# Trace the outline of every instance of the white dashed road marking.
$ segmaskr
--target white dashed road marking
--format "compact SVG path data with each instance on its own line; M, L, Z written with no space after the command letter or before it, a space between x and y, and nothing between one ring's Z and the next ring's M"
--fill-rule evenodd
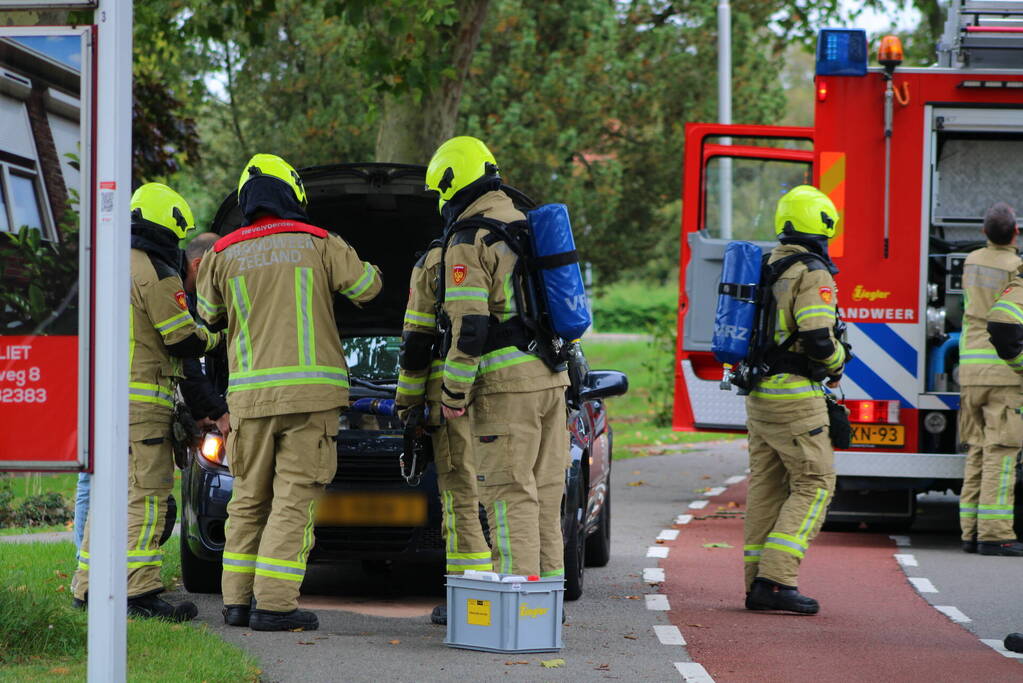
M709 674L702 665L694 662L676 662L675 666L678 671L686 683L714 683L714 679Z
M674 523L680 525L689 524L692 520L694 515L686 514L682 514L677 516Z
M647 552L646 557L651 558L664 558L668 557L669 552L669 548L664 546L649 546Z
M938 590L929 579L920 577L907 577L910 582L916 589L919 593L938 593Z
M691 509L701 509L707 506L709 501L705 500L697 500L689 503L688 507Z
M746 479L746 475L736 475L726 479L724 483L729 486L734 485L740 483Z
M678 627L671 625L654 625L653 628L660 642L665 645L679 645L684 646L686 643Z
M724 487L714 487L701 494L707 497L712 497L720 495L725 492L726 488Z
M904 567L915 567L919 566L918 562L915 557L911 554L903 554L895 553L894 557L898 563Z
M666 611L671 610L667 596L662 594L647 594L644 596L647 609L657 611Z
M660 532L656 538L656 540L673 541L677 539L679 535L679 530L675 529L665 529Z
M643 581L649 584L663 583L665 580L665 570L662 568L643 568Z
M955 606L940 606L934 605L935 609L949 617L953 621L960 623L967 623L973 621Z
M896 546L905 547L909 547L911 544L909 536L899 535L890 535L889 538L894 541Z

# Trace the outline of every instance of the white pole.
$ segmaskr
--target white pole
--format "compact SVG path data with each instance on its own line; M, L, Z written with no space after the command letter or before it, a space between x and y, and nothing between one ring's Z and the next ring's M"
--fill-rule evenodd
M88 681L95 683L118 683L126 680L126 570L128 403L128 315L130 267L129 256L129 211L131 155L132 4L130 0L101 0L95 16L98 25L96 98L97 104L95 198L96 213L95 266L94 404L91 412L95 468L92 480L90 520L90 565L88 613Z
M729 0L720 0L717 7L718 15L718 117L720 124L732 124L731 63L731 20ZM728 157L720 157L718 161L720 165L720 191L719 195L720 233L722 239L732 239L732 159ZM731 138L726 137L721 140L722 145L731 145Z

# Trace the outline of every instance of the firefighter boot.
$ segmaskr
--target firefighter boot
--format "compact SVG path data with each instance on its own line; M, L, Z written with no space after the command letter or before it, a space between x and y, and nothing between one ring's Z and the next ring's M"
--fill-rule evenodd
M797 588L792 586L785 586L763 579L755 579L750 592L747 596L745 604L746 608L752 610L774 610L794 612L800 614L813 615L819 611L819 605L817 601L799 593Z
M253 631L288 631L299 630L310 631L318 629L318 619L315 613L305 610L296 609L289 612L275 612L266 610L256 609L251 611L249 626Z
M1023 557L1023 544L1015 540L1009 540L1005 541L993 541L995 542L982 541L978 542L978 550L979 554L989 556L1002 556Z
M447 625L447 608L446 604L436 606L432 611L431 616L431 623L439 625Z
M224 605L222 612L223 617L226 624L231 626L248 627L249 625L251 610L255 609L255 600L253 599L249 604L231 605Z
M962 550L963 552L973 554L978 552L978 542L975 536L970 540L963 540L961 544Z
M1004 638L1004 645L1005 649L1014 652L1023 653L1023 633L1011 633Z
M178 605L171 605L154 594L149 594L128 599L127 604L128 616L139 618L162 618L178 622L190 621L197 616L197 609L194 603L187 601L183 602Z

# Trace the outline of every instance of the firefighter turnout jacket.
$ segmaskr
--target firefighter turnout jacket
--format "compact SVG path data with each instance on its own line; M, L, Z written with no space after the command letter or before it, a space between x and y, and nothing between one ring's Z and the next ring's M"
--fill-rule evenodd
M959 386L1019 386L1020 380L1004 359L1000 358L991 342L987 327L989 316L1000 312L1005 317L1011 317L1011 304L1002 304L992 309L1001 294L1020 267L1021 261L1013 245L996 245L989 242L987 246L969 253L965 261L963 271L964 309L963 324L959 346Z
M361 260L353 248L341 238L325 230L293 220L265 217L220 239L203 260L198 277L199 314L214 327L227 317L229 371L228 400L232 416L247 418L321 411L348 405L348 374L330 294L337 291L358 305L370 301L381 291L382 283L377 267ZM229 307L234 314L225 316Z
M834 336L837 313L837 288L830 272L822 264L812 261L808 263L796 262L779 277L773 287L777 310L774 339L779 345L795 332L797 338L789 351L808 360L808 367L822 366L828 377L840 377L846 358L845 349ZM748 414L752 418L769 422L781 422L826 416L826 409L820 384L806 376L789 372L777 372L766 377L752 390L746 402ZM809 252L803 245L783 244L773 250L769 259L769 264L795 254Z
M129 420L131 424L148 422L169 423L173 410L175 385L184 376L181 358L198 358L218 345L222 337L220 333L208 331L196 323L188 309L186 297L179 272L168 263L139 249L131 249L132 282L130 295L129 350L130 375L129 394Z
M436 315L437 288L442 246L438 243L433 243L414 265L410 279L409 299L403 322L403 344L401 353L396 401L400 410L425 403L429 405L429 421L432 426L440 423L441 384L444 361L440 354Z
M444 361L442 387L442 402L451 409L466 408L470 394L514 393L568 386L566 372L552 372L537 355L515 345L503 343L500 335L487 334L517 316L513 277L518 257L506 243L495 238L491 230L473 227L460 231L451 238L445 256L445 294L443 308L451 323L451 344ZM458 218L481 216L509 223L525 220L525 216L515 208L509 196L499 189L482 194Z
M1021 265L1018 273L1003 289L987 315L987 328L989 340L999 357L1018 375L1023 376L1023 265Z

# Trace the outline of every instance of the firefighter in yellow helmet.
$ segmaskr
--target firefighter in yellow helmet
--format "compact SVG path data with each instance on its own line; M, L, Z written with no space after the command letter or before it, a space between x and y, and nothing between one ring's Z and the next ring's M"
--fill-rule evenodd
M315 504L337 471L336 437L339 427L339 409L348 404L348 375L332 301L335 291L359 306L375 298L382 288L378 268L361 260L355 250L337 235L308 224L304 208L308 197L300 175L286 162L275 155L257 154L246 164L239 181L238 199L246 224L217 241L200 266L198 281L199 314L214 327L226 325L228 337L228 400L231 428L226 451L234 483L228 510L222 584L225 623L265 631L318 628L316 614L296 608L299 591L313 543ZM254 596L257 609L249 610Z
M1023 281L1017 274L1022 264L1015 246L1018 233L1016 214L1010 206L1000 202L992 206L985 215L983 227L988 245L969 254L964 264L963 277L965 311L960 343L959 383L961 387L959 422L961 438L968 445L963 484L960 497L960 516L963 551L987 555L1023 557L1023 544L1019 543L1014 528L1014 495L1017 459L1023 440L1023 421L1018 410L1023 404L1019 375L1023 374Z
M444 420L441 413L441 389L444 364L442 340L437 331L436 310L442 241L435 241L416 263L411 274L409 299L404 318L402 348L400 356L397 401L399 412L409 429L425 429L430 433L443 515L442 531L445 540L446 572L458 575L466 570L492 570L491 550L484 535L480 519L472 436L469 419ZM447 624L446 604L434 608L431 619L436 624Z
M141 186L131 198L131 276L129 338L130 383L129 388L129 481L127 551L128 577L127 581L128 615L138 617L161 617L179 621L191 620L198 612L191 601L172 606L157 596L164 589L160 576L162 557L160 540L167 511L166 502L172 490L174 466L171 430L175 385L182 376L182 359L200 357L221 343L222 335L201 328L189 313L180 272L182 257L177 243L195 226L189 205L176 191L156 182ZM89 529L87 524L77 571L73 581L74 605L83 606L87 598L89 569Z
M836 271L828 256L828 242L835 234L839 215L830 199L813 186L798 186L780 198L775 215L775 230L781 244L770 253L769 265L788 258L791 265L779 264L780 275L771 289L777 306L773 343L767 354L769 368L747 397L750 469L744 547L747 610L780 610L813 615L820 609L817 601L798 592L797 584L799 564L822 523L835 485L834 455L829 435L829 420L821 381L837 387L847 356L845 348L835 335L838 299L833 275Z
M443 293L441 326L449 340L441 370L440 406L451 432L465 433L467 420L475 454L477 491L488 515L494 572L553 577L564 575L564 550L560 522L560 509L569 454L565 394L567 373L549 368L534 351L535 346L517 307L514 291L522 286L515 273L516 255L487 224L488 219L506 226L526 219L503 190L495 158L480 139L464 136L450 139L437 148L426 173L427 188L436 191L449 238L442 262Z

